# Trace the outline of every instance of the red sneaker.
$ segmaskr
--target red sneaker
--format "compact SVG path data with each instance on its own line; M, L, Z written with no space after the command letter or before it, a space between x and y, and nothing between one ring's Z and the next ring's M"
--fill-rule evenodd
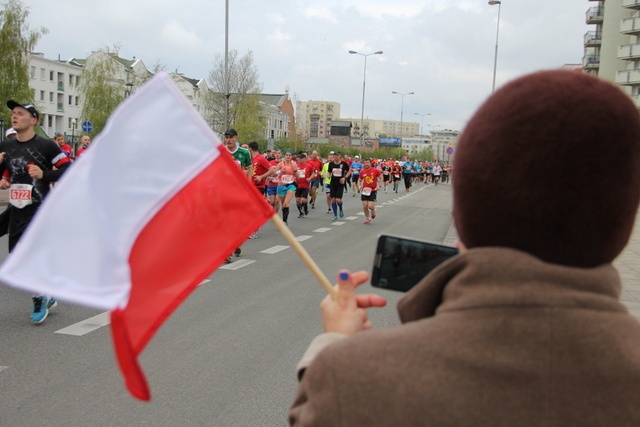
M371 219L375 219L376 217L375 211L371 211Z

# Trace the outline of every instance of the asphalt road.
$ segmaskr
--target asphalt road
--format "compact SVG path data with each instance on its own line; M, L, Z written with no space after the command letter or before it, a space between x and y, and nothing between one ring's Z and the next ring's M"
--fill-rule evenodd
M244 255L237 261L214 272L165 323L139 358L151 388L152 400L148 403L137 401L127 393L114 358L107 315L95 310L61 302L42 325L34 326L29 321L31 303L29 294L0 285L0 427L41 426L286 426L287 411L296 389L295 366L311 339L321 331L318 305L326 293L271 223L266 223L257 239L247 241L243 246ZM346 219L333 224L322 200L306 219L298 219L293 206L290 228L332 282L340 268L371 270L378 233L398 234L441 243L451 225L451 189L448 185L420 186L409 193L379 193L378 219L364 226L358 197L345 196ZM390 291L379 290L380 294L389 298L389 307L370 313L375 327L388 327L398 324L394 303L403 295ZM69 254L67 268L83 261L83 254ZM6 256L6 239L0 240L0 258ZM364 285L362 291L371 291L370 285Z

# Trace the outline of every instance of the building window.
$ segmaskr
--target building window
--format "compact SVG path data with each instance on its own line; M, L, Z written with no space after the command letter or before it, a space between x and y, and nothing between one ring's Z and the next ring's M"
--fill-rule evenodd
M68 105L73 105L73 98L70 94L68 97Z
M78 106L79 104L79 98L77 95L75 98L75 106Z
M35 66L31 66L30 69L30 76L31 78L35 78L36 74L36 68Z
M46 69L42 68L41 68L40 77L43 81L45 78L45 70Z
M50 91L49 102L54 102L54 94L55 93L51 92Z
M45 101L45 92L46 91L42 90L40 92L40 101Z
M50 71L49 81L50 79L50 81L54 81L54 72L52 71Z

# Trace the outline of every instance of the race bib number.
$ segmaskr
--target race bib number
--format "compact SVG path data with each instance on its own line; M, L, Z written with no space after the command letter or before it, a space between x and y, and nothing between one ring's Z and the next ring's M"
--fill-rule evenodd
M282 175L282 183L287 184L292 184L294 181L294 176L292 175Z
M395 179L396 178L400 178L400 175L398 174L394 174Z
M33 203L32 197L32 193L33 185L25 184L12 184L9 189L10 192L9 197L9 202L15 207L21 209Z
M342 177L342 169L340 168L335 168L333 169L332 170L332 176L337 177Z
M304 169L299 169L298 172L298 177L301 178L306 178L306 170Z
M362 189L361 194L365 196L370 196L372 192L372 189L368 187L366 187Z
M384 176L385 175L389 175L389 171L383 171Z

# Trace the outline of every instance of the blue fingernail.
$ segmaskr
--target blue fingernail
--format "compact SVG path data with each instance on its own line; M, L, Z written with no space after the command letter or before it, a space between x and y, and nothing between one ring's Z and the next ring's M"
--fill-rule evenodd
M340 280L344 281L348 280L349 276L349 273L347 272L340 272L339 275Z

